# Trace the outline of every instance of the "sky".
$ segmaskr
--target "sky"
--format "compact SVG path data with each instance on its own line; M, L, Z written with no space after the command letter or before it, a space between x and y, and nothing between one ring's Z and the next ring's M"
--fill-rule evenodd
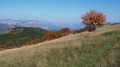
M13 19L27 19L32 20L30 19L34 20L33 19L35 20L46 21L58 23L78 23L82 21L81 17L79 16L86 14L84 13L89 12L90 9L94 9L100 12L102 12L106 15L107 19L107 22L120 22L120 0L0 0L0 19L12 18Z

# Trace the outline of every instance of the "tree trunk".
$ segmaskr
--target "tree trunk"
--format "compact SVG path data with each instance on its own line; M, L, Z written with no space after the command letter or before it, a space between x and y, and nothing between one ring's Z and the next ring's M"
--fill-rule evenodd
M94 34L95 32L95 24L93 28L94 28Z

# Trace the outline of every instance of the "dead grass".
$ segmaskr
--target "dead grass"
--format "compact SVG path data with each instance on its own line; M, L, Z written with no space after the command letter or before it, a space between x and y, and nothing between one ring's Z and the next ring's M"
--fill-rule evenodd
M10 32L10 30L0 30L0 35L5 34Z

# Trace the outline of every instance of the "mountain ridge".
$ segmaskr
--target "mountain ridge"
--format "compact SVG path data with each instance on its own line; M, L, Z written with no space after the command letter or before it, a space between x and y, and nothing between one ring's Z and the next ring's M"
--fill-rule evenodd
M21 20L7 19L0 19L0 24L4 24L5 26L9 26L11 27L7 29L18 27L39 27L47 30L54 31L62 29L64 27L59 26L59 25L52 22L45 21L31 20ZM0 29L2 29L1 26ZM7 28L3 29L4 30Z
M70 30L81 29L85 27L86 26L81 23L76 23L72 24L68 23L70 24L66 23L57 23L45 21L33 20L29 20L15 19L0 19L0 30L4 30L18 27L39 27L43 29L45 29L51 31L57 31L63 28L67 28L65 27L72 29ZM107 22L104 24L113 24L117 22L115 22Z

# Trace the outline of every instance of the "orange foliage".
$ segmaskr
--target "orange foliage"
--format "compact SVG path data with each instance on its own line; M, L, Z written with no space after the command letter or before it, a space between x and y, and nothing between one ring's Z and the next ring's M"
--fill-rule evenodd
M68 29L70 28L64 28L59 31L62 33L64 34L62 35L67 35L72 32Z
M39 39L35 39L29 42L30 43L26 42L25 45L30 45L40 43L47 40L50 40L58 38L69 34L70 33L72 32L68 29L70 28L65 28L59 31L53 32L51 32L47 34L41 38Z
M6 40L7 44L11 43L11 41L10 40Z
M43 37L47 40L49 40L58 38L58 36L56 32L52 32L47 34Z
M0 45L0 50L2 48L3 49L7 47L4 45Z
M16 33L18 32L13 32L14 35L18 34Z
M86 13L86 14L81 16L81 17L83 20L83 24L88 25L92 25L90 26L95 25L103 25L104 23L105 21L106 23L106 15L102 14L104 13L98 12L95 10L90 10L90 12Z

